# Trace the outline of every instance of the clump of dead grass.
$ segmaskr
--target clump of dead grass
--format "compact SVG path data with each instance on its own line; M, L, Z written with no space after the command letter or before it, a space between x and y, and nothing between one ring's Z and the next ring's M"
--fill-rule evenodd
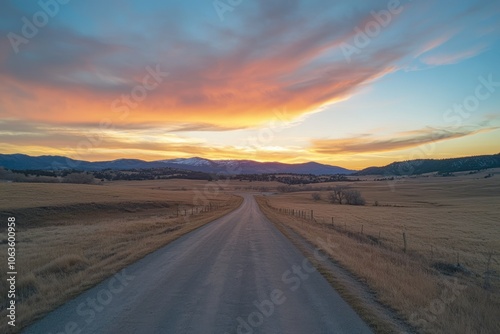
M45 276L50 275L66 275L80 271L85 269L89 266L89 261L81 255L73 254L67 254L55 259L51 261L45 265L39 268L35 272L36 274Z

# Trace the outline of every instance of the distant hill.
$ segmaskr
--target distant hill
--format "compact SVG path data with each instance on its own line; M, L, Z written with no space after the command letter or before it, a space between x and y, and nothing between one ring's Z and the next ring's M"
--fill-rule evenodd
M72 159L61 156L41 156L35 157L22 154L0 154L0 166L13 170L55 170L72 169L86 171L95 171L107 169L120 170L159 168L164 167L210 173L243 174L290 173L297 174L311 174L315 175L336 174L351 174L355 171L339 167L311 162L299 164L287 164L276 162L259 162L248 160L212 160L195 157L186 159L176 159L155 161L149 162L136 159L121 159L109 161L92 162Z
M355 171L346 169L341 167L322 164L312 162L297 164L288 164L276 162L259 162L248 160L210 160L196 157L194 158L185 159L163 160L169 167L178 168L182 168L207 172L235 174L257 174L280 173L307 174L321 175L326 174L351 174Z
M427 173L451 173L463 171L469 171L486 169L491 168L500 168L500 154L488 155L446 159L422 159L399 162L395 162L383 167L369 167L353 174L358 176L371 175L398 176L409 175L415 175Z

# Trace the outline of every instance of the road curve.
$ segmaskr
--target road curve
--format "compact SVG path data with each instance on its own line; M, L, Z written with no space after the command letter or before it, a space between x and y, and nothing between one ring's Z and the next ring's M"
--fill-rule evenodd
M164 333L243 334L264 333L268 334L371 333L369 328L318 272L313 269L304 257L267 219L260 210L252 195L244 195L244 203L233 212L188 234L149 255L62 306L27 328L24 333L82 334L87 333Z

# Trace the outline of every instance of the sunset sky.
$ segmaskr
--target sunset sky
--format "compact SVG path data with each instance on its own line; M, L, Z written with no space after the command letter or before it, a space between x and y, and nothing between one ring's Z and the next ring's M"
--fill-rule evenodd
M500 1L405 1L233 0L93 1L43 0L39 1L3 1L0 5L0 142L0 153L22 153L32 155L62 155L91 161L130 158L154 160L197 156L212 159L245 159L291 163L313 161L355 169L418 158L439 158L500 153Z

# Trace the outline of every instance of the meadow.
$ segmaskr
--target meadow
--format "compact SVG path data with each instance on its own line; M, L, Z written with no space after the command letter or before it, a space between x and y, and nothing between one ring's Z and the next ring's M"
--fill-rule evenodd
M9 216L16 217L17 291L18 297L16 331L128 265L181 236L235 209L242 201L241 197L206 188L206 181L180 181L132 182L120 182L99 185L3 183L0 188L0 215L5 222ZM2 284L0 288L1 317L6 318L7 286ZM0 262L6 263L7 237L0 239ZM8 332L6 321L0 324L0 332ZM0 278L3 283L6 279L6 271L1 271ZM4 224L2 224L2 235L6 235Z
M329 192L323 190L286 193L260 197L259 203L269 218L279 226L290 228L320 248L319 240L326 240L335 246L325 250L332 259L351 272L358 279L366 284L381 303L393 309L419 332L482 333L500 332L500 279L500 220L500 174L490 178L483 178L490 171L474 174L460 173L453 177L424 176L395 181L377 181L371 179L347 183L335 183L330 186L344 185L360 191L367 201L365 206L330 204ZM451 298L445 298L441 295L450 279L460 287ZM315 186L324 189L325 184Z
M265 214L284 232L289 229L321 249L323 245L317 240L327 240L331 247L324 249L333 261L353 275L357 282L367 287L374 298L412 326L416 332L491 333L500 331L498 316L500 312L500 224L499 220L500 174L485 178L490 171L473 174L459 172L453 177L422 176L392 181L365 177L358 181L324 183L286 187L278 182L223 180L209 182L196 180L118 181L98 185L2 183L0 189L0 212L3 220L12 215L17 221L18 310L18 329L24 326L130 264L181 236L233 210L241 204L240 192L259 193L258 202ZM329 189L340 185L360 191L367 204L360 206L331 204ZM369 320L371 305L355 295L337 276L332 284L352 303L360 314ZM6 315L6 285L0 285L1 317ZM393 332L380 319L371 322L379 333ZM7 245L5 237L0 242L0 261L5 262ZM450 296L442 296L450 281L456 287ZM0 272L0 280L6 280L6 272ZM0 327L0 331L7 332L7 327ZM336 274L323 272L326 277ZM279 192L285 188L292 192Z

